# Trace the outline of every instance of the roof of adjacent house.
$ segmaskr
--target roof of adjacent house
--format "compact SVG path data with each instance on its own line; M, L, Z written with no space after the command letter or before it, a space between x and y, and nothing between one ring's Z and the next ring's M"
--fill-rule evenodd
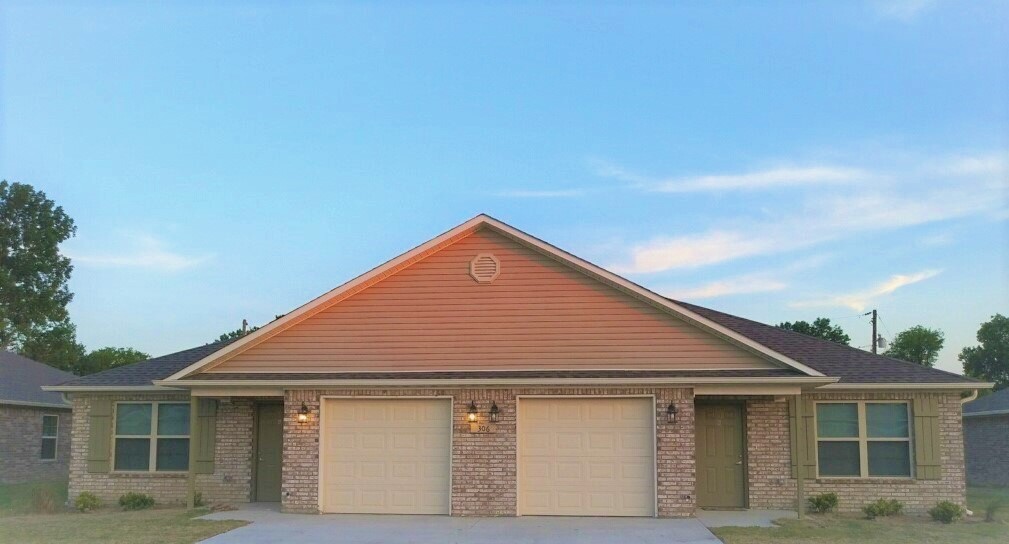
M977 381L963 376L868 352L848 346L757 322L696 305L677 301L682 306L759 343L815 369L829 377L840 378L839 384L962 384L968 388ZM202 380L272 380L405 379L453 379L477 377L574 378L625 378L692 377L702 378L719 376L740 378L799 377L804 375L793 369L754 370L745 371L560 371L548 372L532 371L468 372L312 373L202 373L190 378ZM154 381L166 378L229 344L234 340L209 344L71 380L59 385L74 387L120 387L151 386Z
M1009 389L1004 389L965 404L963 408L963 416L970 416L1009 414Z
M920 384L947 383L963 383L968 386L979 381L958 374L872 353L849 346L758 322L688 303L676 302L681 305L705 317L737 332L771 349L811 367L828 376L840 378L839 384L889 383L916 383Z
M61 393L44 391L40 387L44 385L55 385L71 380L76 376L9 351L0 351L0 404L69 408L69 404L64 399Z

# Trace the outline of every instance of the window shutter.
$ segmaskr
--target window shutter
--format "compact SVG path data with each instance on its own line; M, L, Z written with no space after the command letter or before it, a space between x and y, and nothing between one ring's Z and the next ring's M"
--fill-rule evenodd
M88 473L108 473L110 469L110 453L112 433L112 403L110 399L97 397L90 400L89 422L87 469Z
M793 478L797 477L801 466L803 478L808 479L815 478L816 472L814 413L815 405L811 399L801 399L803 411L803 416L800 422L796 416L796 399L793 397L788 400L791 448L791 465Z
M934 394L920 393L915 395L913 403L915 462L916 478L922 480L936 480L941 479L941 439L939 429L939 417L938 396Z
M199 403L197 423L197 429L191 432L191 439L197 439L197 453L195 461L195 473L200 474L212 474L214 470L216 435L217 403L216 399L199 399Z

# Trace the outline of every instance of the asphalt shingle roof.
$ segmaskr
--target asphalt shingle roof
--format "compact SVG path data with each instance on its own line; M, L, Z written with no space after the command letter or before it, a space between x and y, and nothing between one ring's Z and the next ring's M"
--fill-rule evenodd
M681 306L753 340L773 350L829 376L841 378L839 383L963 383L968 385L978 381L960 375L881 355L874 354L852 347L765 324L684 302L674 301Z
M963 414L967 414L983 412L999 412L1003 411L1009 413L1009 389L1004 389L997 392L975 400L965 404L963 408Z
M963 376L868 352L844 345L790 331L692 304L673 301L696 313L828 376L839 378L841 384L889 383L954 384L962 383L968 387L977 381ZM61 384L68 386L150 386L153 380L164 379L230 343L230 341L213 343L71 380ZM672 370L654 374L635 372L608 372L566 371L562 372L531 372L528 377L562 377L569 373L573 377L609 377L638 375L642 378L679 375ZM365 377L375 378L378 374L362 373L307 374L293 373L256 374L251 377L258 379L314 379L357 379ZM437 373L383 373L383 377L442 378L470 377L468 372L441 372ZM798 372L788 369L763 371L749 371L737 377L800 376ZM204 374L199 379L236 379L248 375ZM690 372L690 376L705 377L705 372ZM719 376L733 376L732 372L716 371ZM502 372L509 377L519 377L522 373ZM478 376L491 377L487 372L481 372Z
M61 393L44 391L40 387L44 385L55 385L76 377L72 374L8 351L0 351L0 404L13 403L17 404L24 403L69 407L71 405L65 402Z

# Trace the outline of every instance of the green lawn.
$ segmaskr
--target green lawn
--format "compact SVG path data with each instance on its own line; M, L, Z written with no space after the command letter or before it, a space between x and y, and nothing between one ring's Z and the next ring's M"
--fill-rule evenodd
M951 543L976 544L1003 544L1009 541L1009 488L971 488L968 492L968 506L975 514L970 520L949 525L943 525L927 518L904 516L888 519L866 520L854 515L809 515L805 520L782 520L779 528L719 528L711 530L727 544L813 543L850 544L943 544ZM991 501L998 499L1006 502L999 512L994 523L983 522L985 508Z
M0 486L0 544L15 543L22 544L55 544L89 542L133 544L187 544L196 542L247 524L242 521L211 521L192 519L203 514L205 510L191 512L181 508L156 508L134 512L123 512L111 504L98 511L85 514L66 510L63 506L67 493L65 481ZM57 497L58 513L40 514L32 513L32 497L35 488L46 489Z

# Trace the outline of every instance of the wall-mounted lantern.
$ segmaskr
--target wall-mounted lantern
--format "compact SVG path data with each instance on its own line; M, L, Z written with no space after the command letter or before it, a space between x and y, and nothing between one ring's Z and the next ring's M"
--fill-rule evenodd
M297 418L300 423L304 423L308 421L310 412L305 402L302 402L301 406L298 412Z
M499 409L495 402L492 401L492 405L489 412L489 418L492 423L496 423L498 420L500 410Z
M474 400L470 402L468 409L468 422L476 422L477 418L478 410Z
M677 409L671 401L667 408L666 413L668 423L675 423L676 419Z

